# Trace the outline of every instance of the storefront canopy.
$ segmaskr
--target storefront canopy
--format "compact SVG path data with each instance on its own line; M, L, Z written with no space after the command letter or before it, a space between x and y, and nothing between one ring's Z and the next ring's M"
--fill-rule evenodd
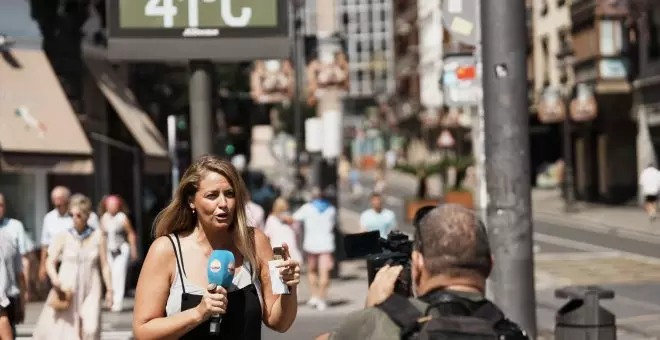
M66 96L44 52L40 49L14 48L0 53L0 172L19 172L42 171L66 174L89 174L93 172L92 149L83 129Z
M144 169L146 173L155 174L164 174L170 171L170 164L166 141L149 116L140 107L132 92L127 86L118 73L108 61L97 59L86 58L85 62L92 75L94 76L99 87L111 105L132 135L135 140L142 150L145 156Z

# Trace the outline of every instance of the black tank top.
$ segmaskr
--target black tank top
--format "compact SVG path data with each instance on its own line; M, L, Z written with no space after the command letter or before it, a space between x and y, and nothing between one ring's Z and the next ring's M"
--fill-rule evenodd
M227 339L261 340L262 310L256 286L253 283L239 289L227 293L228 305L226 313L222 317L219 334L215 336L210 335L209 331L210 327L210 321L208 320L199 325L179 339L184 340ZM175 234L174 238L177 242L178 248L176 247L172 236L168 237L174 249L179 276L183 292L181 298L181 311L194 308L203 300L201 295L186 293L185 286L182 275L186 275L180 243L178 238Z

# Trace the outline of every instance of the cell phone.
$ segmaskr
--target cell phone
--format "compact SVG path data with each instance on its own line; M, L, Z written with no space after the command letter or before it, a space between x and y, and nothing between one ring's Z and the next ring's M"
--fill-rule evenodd
M285 252L283 247L279 246L273 248L274 260L284 260L285 256Z

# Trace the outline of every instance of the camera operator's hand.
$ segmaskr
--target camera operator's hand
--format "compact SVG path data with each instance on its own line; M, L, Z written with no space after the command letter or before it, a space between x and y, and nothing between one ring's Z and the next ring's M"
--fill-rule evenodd
M396 281L404 267L400 265L392 267L388 265L384 265L377 273L370 287L369 288L366 305L367 308L380 304L393 294Z

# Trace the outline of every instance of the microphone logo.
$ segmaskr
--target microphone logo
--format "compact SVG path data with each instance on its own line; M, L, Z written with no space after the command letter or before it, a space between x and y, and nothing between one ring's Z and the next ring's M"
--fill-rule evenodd
M214 273L215 273L219 272L222 266L222 264L220 260L215 259L213 260L212 260L209 266L209 270Z

